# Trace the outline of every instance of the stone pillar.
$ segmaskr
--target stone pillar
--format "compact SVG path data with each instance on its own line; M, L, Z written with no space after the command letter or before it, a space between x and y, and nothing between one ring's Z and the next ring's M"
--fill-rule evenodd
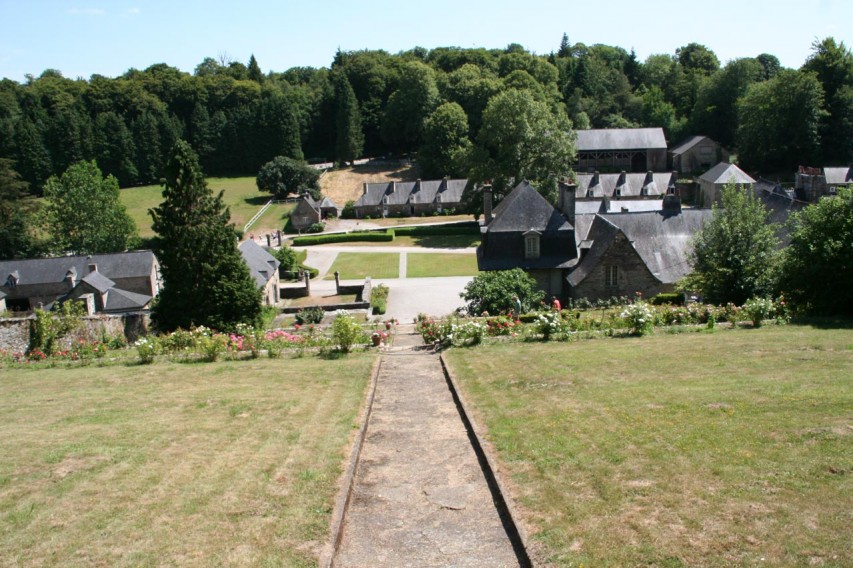
M309 296L311 291L310 288L310 275L309 271L305 271L304 274L304 279L306 291Z
M272 245L272 238L270 234L267 234L266 237L267 243L267 247L271 247Z
M336 289L336 294L340 295L340 275L339 271L335 271L334 275L335 279Z
M486 226L491 223L492 219L492 185L486 185L482 188L483 194L484 222Z

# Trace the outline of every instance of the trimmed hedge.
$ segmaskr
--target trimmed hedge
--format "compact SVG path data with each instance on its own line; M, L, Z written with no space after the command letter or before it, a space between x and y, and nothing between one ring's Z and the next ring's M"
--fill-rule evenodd
M475 222L458 223L441 225L429 225L401 227L395 228L396 234L400 236L422 236L445 235L464 235L473 234L480 235L480 230L479 225Z
M684 301L684 296L679 293L661 293L649 299L652 305L683 305Z
M364 232L342 233L308 236L302 236L293 238L292 243L295 246L306 246L333 243L350 242L389 242L394 240L394 231L388 232Z

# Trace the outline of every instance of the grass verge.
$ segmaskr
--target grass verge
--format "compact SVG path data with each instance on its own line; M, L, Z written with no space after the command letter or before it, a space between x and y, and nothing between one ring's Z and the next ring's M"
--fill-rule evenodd
M334 280L334 273L339 271L341 279L348 280L363 279L368 276L375 279L399 278L399 253L363 253L341 252L337 256L332 266L324 279L329 280Z
M332 362L310 358L216 363L40 369L0 369L0 539L0 558L10 565L264 565L315 566L318 547L326 541L337 481L374 357L358 353Z
M450 253L407 253L407 278L441 277L458 276L475 276L478 272L476 255L472 254Z
M732 566L853 565L849 528L853 522L853 448L853 330L817 330L806 326L775 326L759 329L566 343L535 343L492 344L475 349L451 349L448 359L496 449L544 560L559 566Z

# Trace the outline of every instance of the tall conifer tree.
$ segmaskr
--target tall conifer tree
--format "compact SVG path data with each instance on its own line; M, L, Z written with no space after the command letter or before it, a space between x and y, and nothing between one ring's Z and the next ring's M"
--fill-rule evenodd
M153 249L160 263L164 287L152 312L152 318L157 327L164 331L203 325L219 330L233 330L238 323L258 325L261 312L261 295L237 247L237 235L227 207L222 202L222 192L215 196L203 177L197 156L188 143L180 140L176 145L166 168L163 193L164 201L156 208L149 211L153 219L152 226L157 235Z

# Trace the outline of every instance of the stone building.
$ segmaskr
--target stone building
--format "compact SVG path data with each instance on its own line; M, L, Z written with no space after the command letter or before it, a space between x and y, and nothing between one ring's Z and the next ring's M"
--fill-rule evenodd
M801 166L795 176L795 189L798 199L812 203L818 201L822 196L835 195L838 187L845 187L853 184L853 167L835 167L813 168Z
M290 215L291 225L298 231L302 231L323 220L330 217L338 217L340 213L338 206L330 199L326 197L319 201L315 200L309 195L305 195L301 199Z
M451 179L445 178L440 180L404 182L365 183L362 196L354 203L356 218L399 216L414 216L445 212L459 209L467 183L467 179Z
M157 259L151 251L131 251L119 253L69 256L50 258L0 261L0 279L8 310L25 312L39 307L50 309L55 302L76 299L86 303L89 312L121 313L148 309L151 301L160 291L161 281Z
M700 194L700 204L704 207L710 207L721 200L722 190L727 183L734 183L743 187L752 188L755 183L754 179L744 172L738 166L724 162L721 162L699 177L698 182Z
M276 306L280 299L280 282L279 269L280 261L253 240L247 240L240 243L238 248L245 262L249 268L250 272L258 287L262 291L264 304L268 306Z
M669 155L672 169L680 173L685 174L707 170L720 162L728 162L730 158L730 153L717 142L706 136L691 136L670 150Z

